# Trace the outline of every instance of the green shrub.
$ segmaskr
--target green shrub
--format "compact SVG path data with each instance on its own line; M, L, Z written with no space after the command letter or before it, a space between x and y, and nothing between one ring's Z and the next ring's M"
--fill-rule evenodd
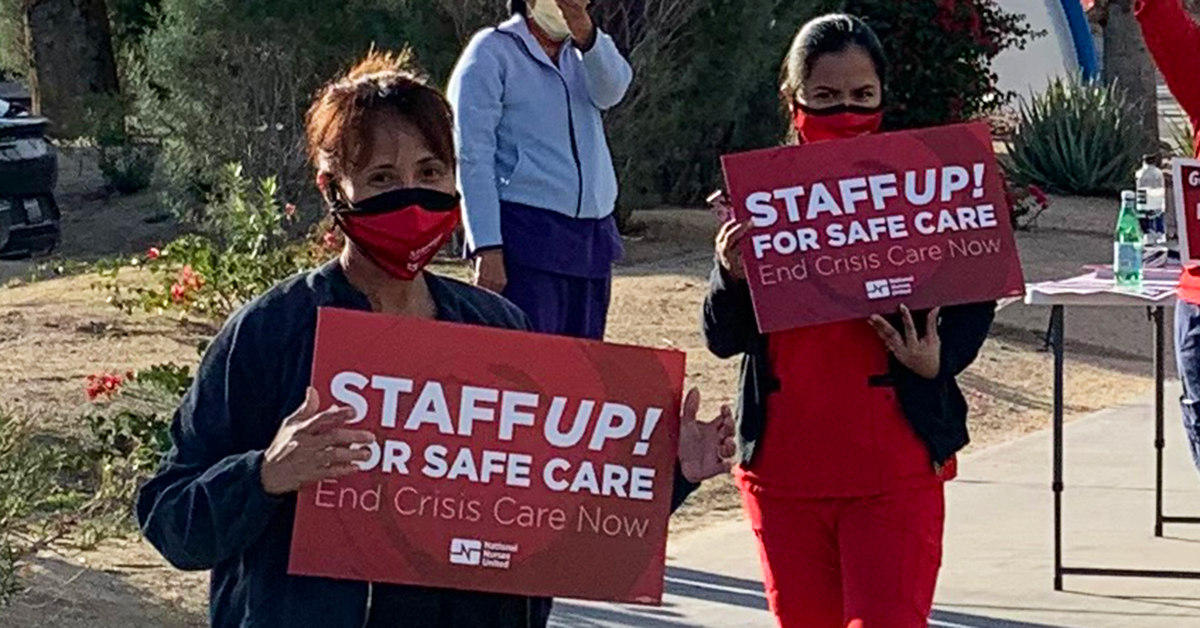
M123 95L97 95L87 98L88 124L87 134L94 141L99 153L99 168L109 190L124 195L136 193L148 188L154 173L158 152L158 146L150 141L135 138L130 129L136 125L136 119L130 115L134 110L132 99Z
M435 51L458 52L452 25L436 18L433 3L386 0L353 0L349 2L312 2L308 0L160 0L154 28L137 39L141 43L127 64L131 91L137 95L140 133L165 139L161 167L169 199L185 217L201 218L195 214L218 183L219 169L228 162L240 162L251 179L274 177L287 198L297 198L313 190L302 147L304 114L318 86L363 54L373 45L395 50L412 40L425 63L446 69L453 59Z
M720 156L732 152L761 148L780 143L788 126L780 111L778 93L779 68L789 44L803 22L837 7L837 0L806 0L784 3L767 0L711 0L688 4L689 19L676 27L668 48L657 46L653 35L630 56L637 73L634 86L623 104L607 114L609 138L621 186L622 216L632 209L662 205L697 205L722 182ZM627 49L637 42L628 37L619 42Z
M1044 92L1020 101L1017 127L1009 143L1005 165L1010 177L1021 183L1036 183L1052 191L1071 194L1111 194L1130 185L1144 155L1152 150L1143 139L1137 122L1139 118L1119 87L1075 80L1055 79Z
M87 379L87 393L94 405L82 419L91 438L87 445L85 458L92 476L86 502L80 510L80 525L74 537L78 544L85 547L93 546L108 536L128 533L134 528L132 505L141 486L153 473L171 445L170 426L175 411L192 380L190 369L172 364L164 364L126 375L94 374Z
M21 589L20 570L23 560L63 536L68 528L73 507L81 502L73 485L63 474L69 468L73 453L78 453L61 441L36 434L32 421L21 419L11 412L0 408L0 531L0 607L8 604Z
M89 378L88 393L98 410L88 415L86 422L102 459L111 461L116 460L136 474L147 474L153 471L170 445L169 425L173 412L192 381L190 369L172 364L161 364L123 377L99 374ZM116 377L117 384L115 389L96 394L93 381Z
M286 197L301 200L313 190L301 150L302 116L316 87L375 45L386 50L410 45L437 84L445 83L467 37L504 17L502 0L400 2L377 0L315 4L298 0L269 0L249 3L232 0L160 0L157 25L142 37L137 58L129 61L131 90L138 95L139 131L164 138L160 172L168 186L170 200L184 217L200 220L204 201L215 187L220 164L240 161L251 178L275 176ZM628 207L699 201L720 179L719 155L734 150L760 147L777 141L784 124L777 111L777 67L790 38L805 19L836 6L838 0L798 0L784 4L769 0L710 0L682 3L671 0L647 0L632 7L626 3L596 3L597 22L615 37L639 73L628 102L609 114L610 141Z
M22 77L28 72L29 64L28 52L25 43L25 32L23 18L23 0L0 0L0 80L12 80Z
M630 100L608 115L610 140L621 182L623 209L661 204L697 204L721 181L720 155L780 143L788 127L778 96L779 68L792 38L807 20L839 8L864 17L879 33L892 63L887 124L893 129L936 125L978 117L996 110L1009 97L998 89L990 64L1002 50L1024 46L1034 34L1019 16L1003 12L995 0L847 0L801 0L783 3L766 0L710 0L701 2L665 54L639 64L637 51L634 55L638 84Z
M147 189L151 184L159 151L156 145L145 143L130 143L117 146L101 146L99 150L99 168L109 188L122 195L130 195Z
M6 605L21 591L20 570L26 557L64 541L85 549L112 535L133 531L132 505L138 488L151 475L170 445L169 427L174 412L192 377L188 368L167 364L124 375L96 374L88 377L86 389L94 404L80 421L88 428L86 437L55 437L35 431L36 422L0 408L0 520L0 606Z
M205 210L205 221L198 232L186 235L161 248L150 249L144 260L136 260L138 266L144 266L153 276L152 284L128 286L117 279L124 264L112 263L99 267L103 280L96 286L109 292L109 302L128 312L139 309L151 312L173 310L219 320L224 318L244 303L265 292L277 282L314 265L330 253L307 239L294 239L288 229L298 211L294 205L281 203L274 177L252 182L238 165L232 163L221 170Z
M877 31L888 55L890 66L886 126L893 129L920 128L974 119L993 113L1014 96L998 89L998 78L992 69L992 63L999 54L1011 48L1023 49L1031 39L1043 35L1032 30L1021 15L1004 11L997 0L846 0L844 8L847 12L861 16Z

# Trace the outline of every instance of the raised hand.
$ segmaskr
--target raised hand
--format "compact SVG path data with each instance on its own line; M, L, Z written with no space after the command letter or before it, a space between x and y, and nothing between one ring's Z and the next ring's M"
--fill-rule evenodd
M345 423L354 417L354 409L333 407L320 412L318 391L310 387L302 406L284 420L274 440L265 453L261 474L262 485L268 494L282 495L298 491L302 487L313 482L345 476L358 471L354 463L368 460L371 454L367 449L353 446L374 442L376 437L370 432L344 428Z
M588 11L589 0L540 0L544 1L554 1L560 8L572 34L572 39L584 49L589 48L595 36L595 25Z
M689 482L698 483L720 474L727 473L732 465L731 459L736 452L733 415L728 405L723 405L718 416L714 420L700 423L697 419L701 399L698 389L692 388L687 395L683 407L681 418L679 449L679 458L683 475Z
M738 279L745 279L745 273L740 244L749 230L749 223L731 220L722 225L716 239L716 252L719 263L729 274Z
M929 312L926 323L926 334L920 338L910 311L906 306L900 306L904 329L903 335L882 317L877 315L871 317L870 323L883 341L890 352L908 369L927 379L934 379L940 374L941 343L937 328L941 308L935 308Z

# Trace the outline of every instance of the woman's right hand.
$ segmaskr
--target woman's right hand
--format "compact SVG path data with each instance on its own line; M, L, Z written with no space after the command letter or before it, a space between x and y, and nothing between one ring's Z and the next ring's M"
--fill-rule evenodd
M722 225L716 239L716 254L720 264L731 276L740 280L745 278L745 271L740 247L740 243L749 230L749 223L730 220Z
M317 391L309 387L302 406L284 420L272 443L265 453L261 471L261 479L264 490L269 494L277 496L295 492L309 483L350 475L360 469L353 463L369 460L370 452L365 448L351 446L369 444L376 440L371 432L344 428L346 422L354 418L354 409L334 407L319 412L319 397Z
M492 249L478 253L475 259L475 285L492 291L498 294L502 293L507 285L507 279L503 249Z

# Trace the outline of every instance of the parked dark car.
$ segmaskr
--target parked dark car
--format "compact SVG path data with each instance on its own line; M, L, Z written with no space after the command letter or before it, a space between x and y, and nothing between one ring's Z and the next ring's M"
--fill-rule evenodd
M55 148L46 138L48 119L28 115L23 106L13 104L6 100L0 100L0 258L23 257L51 252L57 245L61 237L59 209L53 194L58 175L57 154Z

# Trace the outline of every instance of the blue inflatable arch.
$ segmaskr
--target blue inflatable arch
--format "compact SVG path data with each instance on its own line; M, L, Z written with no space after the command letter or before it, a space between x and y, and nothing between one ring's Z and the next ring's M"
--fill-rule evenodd
M1095 46L1089 22L1080 0L1060 0L1065 14L1073 42L1077 60L1083 76L1087 80L1099 79L1099 66L1095 50Z

